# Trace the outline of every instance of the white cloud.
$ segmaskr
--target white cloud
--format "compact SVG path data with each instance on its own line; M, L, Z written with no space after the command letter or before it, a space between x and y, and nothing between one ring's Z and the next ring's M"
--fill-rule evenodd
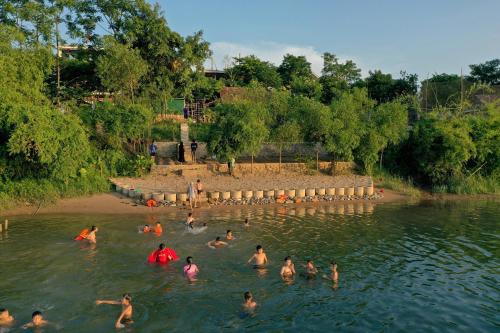
M260 42L248 44L242 44L220 41L211 43L211 49L213 52L213 58L214 66L218 69L223 69L233 57L241 56L254 55L263 60L268 61L278 66L282 62L284 54L292 54L298 56L304 56L311 64L312 69L315 74L320 75L323 64L322 53L311 46L290 45L273 42ZM357 65L363 69L359 61L352 57L338 55L342 62L346 59L352 59ZM210 59L206 64L207 68L212 68ZM366 74L363 70L362 74Z

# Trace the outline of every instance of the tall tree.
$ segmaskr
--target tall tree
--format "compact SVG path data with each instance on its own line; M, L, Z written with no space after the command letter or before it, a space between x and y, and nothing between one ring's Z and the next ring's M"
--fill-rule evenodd
M129 98L134 102L134 97L141 77L145 75L147 71L147 64L141 57L138 51L133 49L129 46L118 43L113 37L104 38L104 53L99 58L97 62L97 72L104 87L111 91L117 93L114 98L119 98L120 94Z
M248 86L252 81L259 83L265 87L270 87L277 88L281 86L281 79L275 66L268 62L261 60L253 55L234 58L235 62L233 67L227 69L234 78L237 84L241 86Z
M491 85L500 85L500 60L499 58L484 62L486 63L474 64L469 66L471 70L470 73L469 79L474 82L478 82Z
M311 63L307 61L306 56L295 56L291 54L286 54L283 59L282 63L280 65L277 70L281 77L283 84L286 86L290 85L293 79L296 78L309 79L314 77L311 68Z
M352 85L361 79L361 71L352 60L348 60L344 63L341 63L336 55L329 53L324 53L323 57L324 63L320 80L320 82L323 88L322 97L322 101L327 104L330 104L333 99L338 96L344 91L348 90Z

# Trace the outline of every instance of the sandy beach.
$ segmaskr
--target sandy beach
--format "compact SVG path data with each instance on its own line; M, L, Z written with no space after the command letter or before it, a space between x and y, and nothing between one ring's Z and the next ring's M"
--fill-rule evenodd
M350 175L333 176L324 174L307 175L303 173L286 171L286 173L265 173L247 174L238 177L234 177L224 174L216 174L209 172L202 173L198 176L187 177L180 175L151 175L141 178L127 178L129 177L115 178L120 182L131 186L144 192L186 192L189 182L196 182L199 178L202 182L206 191L251 190L281 189L342 187L363 186L368 186L371 180L370 176Z
M105 193L87 197L64 199L60 200L54 204L43 206L38 209L38 206L27 206L19 207L0 213L0 217L6 217L20 215L32 215L36 212L37 215L48 214L149 214L154 213L159 214L169 212L176 210L188 209L184 206L172 207L161 207L149 208L143 205L138 205L131 199L116 193ZM382 198L370 201L371 204L380 204L384 203L408 200L408 197L399 193L388 190L384 190L384 194ZM212 209L234 209L235 206L212 206L205 204L194 211L204 211ZM288 204L287 206L301 205L304 206L346 204L342 201L327 203L321 202L315 203L293 204ZM359 202L365 202L365 200L356 200ZM355 200L348 202L357 202ZM251 205L247 208L251 209Z

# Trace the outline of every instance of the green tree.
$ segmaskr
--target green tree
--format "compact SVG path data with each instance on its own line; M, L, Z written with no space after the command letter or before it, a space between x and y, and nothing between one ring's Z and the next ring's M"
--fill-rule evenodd
M270 87L277 88L281 86L281 79L275 66L268 62L262 60L251 54L250 56L234 58L235 63L233 67L226 69L235 80L238 85L243 86L249 85L252 81L260 83L265 87Z
M500 85L500 59L497 58L483 63L470 65L470 75L468 79L474 82L478 82L491 85Z
M289 147L294 143L300 140L301 138L300 126L294 121L288 121L282 124L277 127L271 131L271 141L276 144L279 150L279 172L281 172L282 154L283 149Z
M277 69L277 71L281 77L282 81L285 86L289 86L294 78L299 78L303 80L310 79L314 77L311 68L311 63L308 62L305 56L295 56L290 54L286 54L283 59L282 63L280 65Z
M365 132L367 114L374 108L375 102L369 98L366 89L355 88L350 91L342 92L339 97L332 102L330 107L331 113L331 129L327 134L324 145L326 150L333 156L333 173L335 173L336 166L336 162L340 160L346 160L350 161L354 159L354 150L358 147Z
M132 103L134 102L134 96L139 84L139 80L147 73L147 64L141 57L138 51L133 49L128 45L123 45L119 43L113 38L109 37L104 39L104 52L97 61L97 72L104 87L110 91L115 93L117 99L121 94L131 99Z
M215 110L216 118L210 130L208 146L209 151L216 155L219 160L228 160L239 157L243 154L257 154L268 137L269 131L263 119L263 115L267 112L260 104L256 104L246 101L236 101L238 102L216 105Z
M368 174L372 174L373 166L379 159L381 169L384 149L389 145L396 145L406 137L408 129L408 114L406 105L397 100L390 102L380 104L366 114L364 120L365 126L359 147L356 151L357 158L363 162L364 169Z
M323 91L322 94L322 101L327 104L330 104L333 99L338 96L344 91L348 90L352 85L361 79L361 71L352 60L348 60L344 63L339 62L339 59L334 54L328 53L324 53L323 57L324 63L322 71L322 75L319 80L322 86Z

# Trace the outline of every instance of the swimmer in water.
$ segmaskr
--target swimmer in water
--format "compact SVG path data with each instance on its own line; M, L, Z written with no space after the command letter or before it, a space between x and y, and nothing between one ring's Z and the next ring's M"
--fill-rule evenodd
M216 237L216 239L207 243L208 246L214 248L220 248L224 246L229 245L225 242L220 240L220 237Z
M90 231L88 235L85 238L89 243L96 244L96 232L98 232L98 228L96 226L92 226Z
M331 272L330 277L334 284L338 283L339 275L338 271L337 270L337 263L335 262L331 262L330 269Z
M248 218L246 218L244 222L244 227L249 227L250 225Z
M280 273L281 277L285 280L291 280L296 273L295 270L294 265L290 256L287 256L284 260L284 265L283 265Z
M160 223L161 222L156 222L156 224L154 230L155 234L159 235L162 234L163 230L162 231L162 227Z
M314 264L311 260L307 260L307 262L305 266L305 270L306 276L311 277L315 277L318 272L318 271Z
M188 215L185 225L189 228L193 229L194 227L193 225L195 220L191 211L189 214L188 212Z
M115 328L124 328L126 324L133 324L132 316L133 312L133 308L131 303L132 297L127 293L123 295L122 299L118 301L108 300L96 300L96 305L104 304L115 305L122 305L122 310L120 315L115 323Z
M146 224L143 228L143 233L149 233L151 230L150 226Z
M1 309L0 310L0 327L11 326L14 322L14 317L10 315L8 310L4 308L3 308Z
M244 299L243 308L247 311L252 311L256 308L257 304L253 297L253 296L250 291L248 291L244 293Z
M252 256L247 262L248 263L252 263L250 262L254 261L254 266L257 268L261 267L267 264L268 262L268 260L266 254L263 249L261 245L257 245L256 247L256 251Z
M226 235L226 240L234 240L234 237L231 230L227 230Z
M44 326L48 324L48 321L44 320L43 315L40 311L34 311L32 315L32 321L22 326L22 328L26 329L29 328L36 328Z
M185 265L183 269L184 275L189 281L196 281L197 279L197 275L199 272L199 270L196 264L193 263L193 258L190 256L189 255L186 259L187 265Z

